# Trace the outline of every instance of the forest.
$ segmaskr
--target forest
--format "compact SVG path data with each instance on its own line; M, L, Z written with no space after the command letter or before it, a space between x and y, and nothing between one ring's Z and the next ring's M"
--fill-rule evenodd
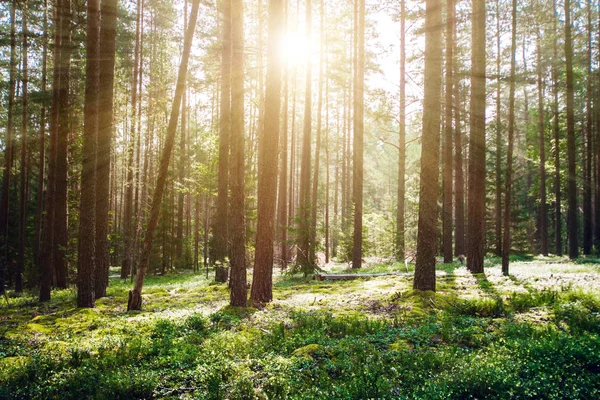
M0 399L600 399L600 0L173 0L4 0L0 12Z

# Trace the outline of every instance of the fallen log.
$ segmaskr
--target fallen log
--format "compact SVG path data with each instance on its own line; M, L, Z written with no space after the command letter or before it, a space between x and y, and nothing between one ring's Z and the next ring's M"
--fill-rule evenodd
M398 273L376 273L372 274L316 274L317 279L321 281L326 280L351 280L363 278L379 277L386 276L394 276L401 275Z

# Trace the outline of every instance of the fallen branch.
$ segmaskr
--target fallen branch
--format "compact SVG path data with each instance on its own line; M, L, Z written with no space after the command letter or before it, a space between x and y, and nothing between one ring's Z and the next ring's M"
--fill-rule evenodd
M325 280L351 280L363 278L377 277L386 276L396 276L400 273L375 273L373 274L316 274L317 279L322 281Z

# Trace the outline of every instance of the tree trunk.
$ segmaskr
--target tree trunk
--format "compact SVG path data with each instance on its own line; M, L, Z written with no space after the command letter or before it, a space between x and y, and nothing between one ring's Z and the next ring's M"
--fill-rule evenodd
M186 153L186 147L187 111L187 78L186 76L185 86L182 99L181 121L180 152L180 159L178 171L178 176L180 189L178 193L177 218L176 256L177 267L180 268L184 267L185 260L182 257L183 253L183 231L185 207L185 199L186 195L184 189L186 185L185 181L186 175L187 158ZM187 0L184 3L184 33L187 26Z
M298 225L298 254L297 261L306 276L314 270L314 260L310 259L311 198L310 193L311 151L312 109L312 77L310 49L307 49L305 91L305 103L301 166L300 189L300 199ZM312 4L312 0L306 0L306 31L307 43L311 44Z
M22 15L22 33L23 37L22 48L22 91L21 95L22 105L21 134L21 160L20 183L20 216L19 245L18 262L15 280L15 292L21 293L23 288L22 277L24 271L25 265L26 223L27 225L27 185L28 181L27 142L28 118L28 38L27 18L28 10L27 2L23 2Z
M585 165L584 172L583 195L583 251L584 255L590 255L592 248L593 225L592 204L592 109L592 56L591 13L591 1L587 0L587 77L586 100L586 115L585 138Z
M496 44L497 57L496 64L496 72L497 76L496 83L496 135L495 146L496 144L495 165L496 191L495 195L496 199L495 208L496 255L502 256L502 243L503 239L502 234L502 167L501 163L502 159L502 136L501 113L501 28L500 21L501 17L500 4L500 0L496 1L496 23L497 21Z
M228 192L229 188L229 178L231 114L230 110L231 104L231 59L232 55L231 32L231 0L224 0L222 3L223 10L222 23L222 40L223 44L221 58L221 86L220 109L219 148L218 173L218 190L217 207L215 223L213 230L213 242L211 250L211 262L224 261L228 253L229 228L228 230L229 210L228 211L229 198Z
M436 290L435 261L438 234L437 229L438 213L439 173L440 131L441 108L440 103L442 67L442 32L440 28L442 23L442 9L440 0L426 0L425 23L426 31L425 44L425 94L423 106L423 118L420 185L418 230L416 264L413 286L414 290Z
M544 109L544 85L542 59L541 39L538 32L537 46L538 80L538 115L539 133L540 169L540 209L539 224L540 250L542 255L548 256L547 231L547 210L546 187L546 173L545 164L546 160L545 149L545 132Z
M400 0L400 71L399 94L399 130L398 153L398 178L396 228L396 260L403 262L405 258L405 196L406 184L405 180L406 170L406 30L405 23L406 19L405 0Z
M566 78L567 90L566 94L567 128L568 175L568 184L567 188L568 198L568 216L567 220L569 248L569 257L573 259L577 258L579 254L578 241L577 203L576 170L576 152L575 131L574 108L573 56L571 32L571 0L565 0L565 48L566 70Z
M81 201L79 232L78 252L77 287L77 303L78 307L94 308L95 304L95 235L96 203L96 175L98 119L99 62L100 0L88 0L87 7L86 56L85 102L84 109L84 130L82 154Z
M485 0L472 0L472 43L470 121L469 154L468 203L468 227L469 237L467 253L467 268L474 273L483 273L484 249L485 194L485 140L486 78L485 74L486 64L485 41L485 23L486 17Z
M279 39L283 33L283 0L269 0L269 37L268 50L269 54L266 86L264 124L262 134L259 138L258 157L258 219L254 271L252 285L251 298L254 302L263 303L272 301L272 284L275 217L277 194L277 170L278 158L272 155L279 153L279 131L281 100L281 62L279 48Z
M354 226L352 260L352 268L355 269L361 268L363 252L362 246L363 238L363 188L364 184L363 180L364 136L364 92L365 60L365 0L355 0L359 2L359 7L357 41L357 68L355 77L354 94L354 119L353 123L354 127L353 147L353 194L354 216Z
M454 14L454 4L453 0L448 0L447 6L446 37L446 56L445 109L446 121L443 145L443 251L444 263L451 263L453 259L452 244L453 190L453 163L452 161L453 149L453 52L454 40L453 36L454 30L453 26L455 17Z
M555 249L556 255L562 256L563 250L562 244L561 199L561 180L560 173L561 169L560 156L560 139L559 116L558 93L559 95L558 70L559 59L558 56L558 39L557 18L556 2L553 2L553 28L554 34L553 47L553 61L552 70L553 92L553 123L555 178L554 186L555 196Z
M188 28L185 34L181 61L177 77L177 84L173 101L164 145L160 162L160 167L156 185L152 200L149 220L144 242L142 255L134 287L129 293L128 310L141 310L142 300L141 295L145 276L150 260L154 235L158 222L163 195L165 190L169 164L172 151L174 146L180 110L188 67L189 59L193 36L196 24L200 0L193 0Z
M231 167L230 171L231 179L231 247L230 302L232 306L246 307L247 302L246 269L245 197L244 118L244 64L243 53L244 49L243 34L243 7L242 0L231 0L232 51L231 74Z
M512 162L514 143L515 107L515 82L516 60L517 10L517 0L512 0L511 58L509 102L508 141L505 187L505 201L502 253L502 271L504 275L509 275L509 258L511 245L510 228L511 219L512 183L512 174L513 164Z

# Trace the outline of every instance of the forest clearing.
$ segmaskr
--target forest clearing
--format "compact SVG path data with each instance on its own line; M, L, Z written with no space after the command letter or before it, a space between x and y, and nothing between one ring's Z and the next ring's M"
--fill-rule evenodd
M32 292L0 308L0 383L0 398L157 398L252 399L393 398L420 399L477 398L494 399L517 398L597 398L600 394L600 295L600 268L594 259L575 264L561 258L525 257L513 262L511 277L503 276L497 259L488 259L485 275L473 275L458 264L441 264L438 268L438 291L434 294L414 294L411 289L412 265L408 274L400 264L377 264L364 267L365 272L402 272L398 275L333 282L306 279L299 275L275 274L274 301L263 308L229 308L227 287L190 271L149 279L146 286L144 312L126 312L128 283L112 278L105 298L98 300L95 309L77 309L72 289L58 292L51 302L40 305ZM330 265L328 273L346 273L346 265Z

